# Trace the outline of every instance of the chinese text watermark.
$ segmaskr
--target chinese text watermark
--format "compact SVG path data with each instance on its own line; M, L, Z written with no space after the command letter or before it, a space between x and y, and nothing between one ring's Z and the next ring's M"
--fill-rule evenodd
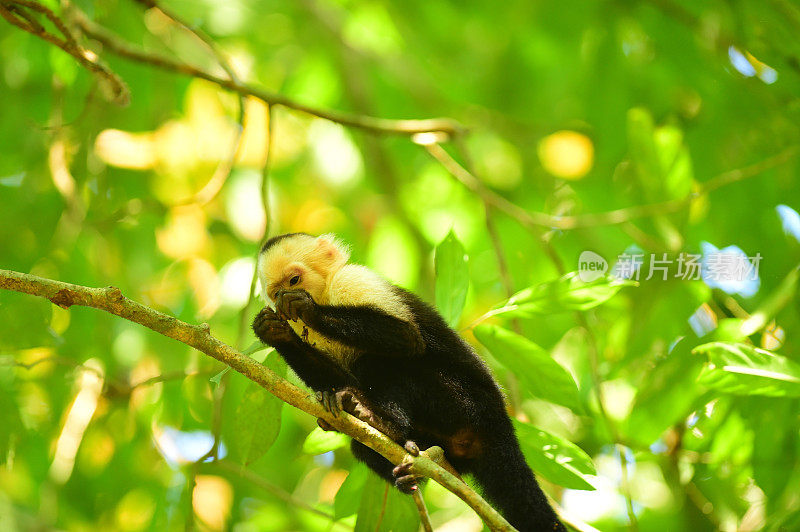
M759 266L762 258L760 252L753 256L725 251L716 250L704 255L700 254L682 253L675 255L662 254L626 253L620 254L611 270L613 276L621 279L642 280L661 279L702 280L716 282L735 282L758 281ZM585 282L590 282L604 276L609 269L608 262L600 255L591 251L583 251L579 257L578 272L579 278Z

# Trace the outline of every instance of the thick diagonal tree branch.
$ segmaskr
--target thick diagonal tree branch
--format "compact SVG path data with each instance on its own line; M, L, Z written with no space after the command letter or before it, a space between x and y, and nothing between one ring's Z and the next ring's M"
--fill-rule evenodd
M63 309L77 305L96 308L144 326L192 347L225 364L287 403L329 423L333 427L373 449L395 464L412 461L414 472L434 480L466 502L493 531L511 531L515 530L496 510L466 484L448 471L424 452L414 457L387 437L369 425L343 412L335 416L323 408L311 395L283 379L267 368L211 335L208 324L192 325L128 299L116 287L96 288L71 284L14 271L0 269L0 288L46 298Z

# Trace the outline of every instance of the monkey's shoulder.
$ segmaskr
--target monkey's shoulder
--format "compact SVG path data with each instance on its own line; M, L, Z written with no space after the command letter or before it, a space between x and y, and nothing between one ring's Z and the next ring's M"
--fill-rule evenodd
M334 275L329 284L327 294L328 304L338 306L365 306L374 308L405 321L413 322L413 313L401 291L380 275L367 267L355 264L347 264Z

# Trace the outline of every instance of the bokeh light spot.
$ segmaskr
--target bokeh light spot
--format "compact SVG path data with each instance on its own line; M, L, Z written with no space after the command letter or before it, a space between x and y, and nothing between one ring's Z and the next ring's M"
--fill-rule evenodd
M573 131L562 130L554 133L541 140L538 147L538 155L545 170L555 176L566 179L575 180L583 178L592 167L594 159L594 145L587 135Z
M212 530L223 530L229 517L233 499L233 489L229 482L220 477L207 475L198 475L196 479L196 483L193 493L193 508L199 518Z

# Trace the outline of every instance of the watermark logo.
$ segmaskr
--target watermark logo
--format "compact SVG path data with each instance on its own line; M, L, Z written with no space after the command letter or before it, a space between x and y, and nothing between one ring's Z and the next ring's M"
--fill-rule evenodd
M760 253L749 256L736 246L719 249L704 242L702 254L681 253L673 255L665 253L621 253L610 269L610 275L618 279L625 279L639 281L678 279L692 281L701 280L713 288L719 288L728 293L737 293L748 297L756 292L760 284L759 268L762 257ZM585 282L591 282L604 276L609 270L608 262L596 252L586 250L580 254L578 264L578 277Z
M608 262L601 256L595 252L586 250L581 253L579 257L578 271L578 275L581 281L586 282L591 282L600 278L603 277L608 270Z

